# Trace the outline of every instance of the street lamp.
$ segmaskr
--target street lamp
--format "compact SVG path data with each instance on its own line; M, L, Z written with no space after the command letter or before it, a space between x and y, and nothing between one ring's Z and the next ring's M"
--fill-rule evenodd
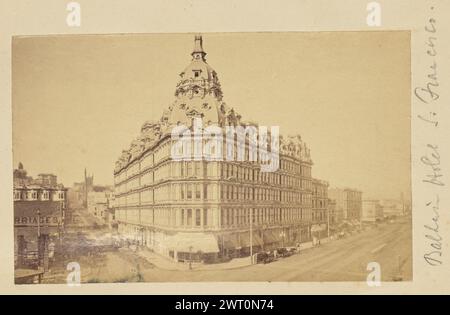
M250 224L250 261L252 265L253 263L253 243L252 245L253 241L252 235L253 233L253 208L251 208L250 210L249 208Z
M41 237L40 228L40 218L41 212L40 214L40 209L37 209L36 213L37 215L37 247L38 263L38 267L41 267L41 248L40 241Z
M360 223L359 221L360 225L360 230L362 230L362 214L363 216L362 209L362 203L358 203L360 210L359 208L359 213Z
M285 236L286 234L283 230L280 234L280 236L282 239L282 247L284 247L285 241Z
M192 248L194 247L190 246L189 249L189 269L192 269Z
M60 216L58 224L58 237L59 243L61 246L62 240L62 235L64 226L64 218L63 207L63 202L61 199L59 203L59 208Z
M330 235L330 211L328 203L327 204L327 209L326 207L327 217L327 238L329 241Z
M40 214L40 209L37 209L37 213L36 211L38 219L37 220L37 231L38 239L39 241L40 233L40 218L41 212Z

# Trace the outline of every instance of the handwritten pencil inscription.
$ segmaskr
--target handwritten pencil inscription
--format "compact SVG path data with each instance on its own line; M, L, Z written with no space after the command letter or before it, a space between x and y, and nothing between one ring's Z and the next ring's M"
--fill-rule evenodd
M438 52L437 20L432 17L428 19L424 28L426 36L425 46L426 56L429 60L428 74L427 74L424 85L414 88L414 94L421 104L426 106L426 113L422 115L418 115L418 118L429 126L436 128L439 124L438 113L436 109L431 107L437 105L439 98L439 93L438 89L440 85L438 77L438 64L436 60ZM429 223L424 225L425 231L425 239L427 244L427 248L423 256L426 263L431 266L440 266L444 263L442 259L443 253L443 238L440 231L440 221L439 192L436 191L426 204L426 210L431 213ZM427 143L425 147L425 151L420 160L426 171L422 182L427 185L431 185L436 190L445 185L443 178L441 162L441 157L438 144ZM433 11L435 7L429 7Z

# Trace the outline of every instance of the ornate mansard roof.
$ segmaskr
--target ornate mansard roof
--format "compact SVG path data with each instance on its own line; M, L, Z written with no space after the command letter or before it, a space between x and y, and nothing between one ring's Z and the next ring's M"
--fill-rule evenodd
M184 124L182 125L190 126L193 118L197 117L203 119L204 124L215 124L221 126L225 124L227 109L226 105L222 100L223 95L218 77L215 71L206 61L206 53L203 49L202 36L195 36L194 47L190 64L180 73L180 79L176 87L175 94L176 98L174 102L167 113L168 119L168 124L173 125Z
M164 112L159 121L146 121L141 128L141 134L133 140L129 149L123 150L121 156L116 162L115 172L119 171L142 154L147 149L153 145L163 136L169 134L174 126L179 125L192 126L193 118L202 118L204 126L215 125L222 127L229 126L246 125L241 120L241 116L234 109L227 106L223 100L223 94L217 73L206 61L206 53L203 48L202 36L196 35L194 42L194 48L191 54L192 59L188 66L180 73L180 79L176 86L175 93L175 100ZM295 136L280 137L280 153L305 160L310 160L309 150L299 135Z

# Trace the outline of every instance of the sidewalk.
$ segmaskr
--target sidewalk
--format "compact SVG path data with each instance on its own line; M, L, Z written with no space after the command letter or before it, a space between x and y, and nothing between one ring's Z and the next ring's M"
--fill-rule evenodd
M300 253L303 250L308 249L316 247L314 246L312 241L308 242L302 243L300 245ZM319 246L330 242L333 240L329 239L326 237L327 238L323 238L320 240L320 244Z
M236 258L228 262L212 264L194 263L191 264L191 270L189 267L189 263L176 262L170 259L153 252L146 248L140 248L135 253L160 269L176 271L201 270L223 270L239 268L251 265L250 264L250 257Z
M160 269L175 271L204 270L204 271L209 270L226 270L240 268L252 265L250 262L250 257L235 258L228 262L211 264L196 263L192 263L190 270L189 263L176 262L171 259L162 256L146 248L141 248L137 250L136 249L135 253ZM309 242L301 243L300 248L300 253L304 250L314 248L313 241ZM321 245L325 244L331 241L327 237L320 240Z

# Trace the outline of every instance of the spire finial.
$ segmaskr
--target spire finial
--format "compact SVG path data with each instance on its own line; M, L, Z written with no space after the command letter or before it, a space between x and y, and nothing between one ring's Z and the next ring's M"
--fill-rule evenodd
M192 53L193 59L200 59L205 60L206 52L204 52L202 44L203 44L202 37L203 36L199 34L195 36L194 44L194 48Z

